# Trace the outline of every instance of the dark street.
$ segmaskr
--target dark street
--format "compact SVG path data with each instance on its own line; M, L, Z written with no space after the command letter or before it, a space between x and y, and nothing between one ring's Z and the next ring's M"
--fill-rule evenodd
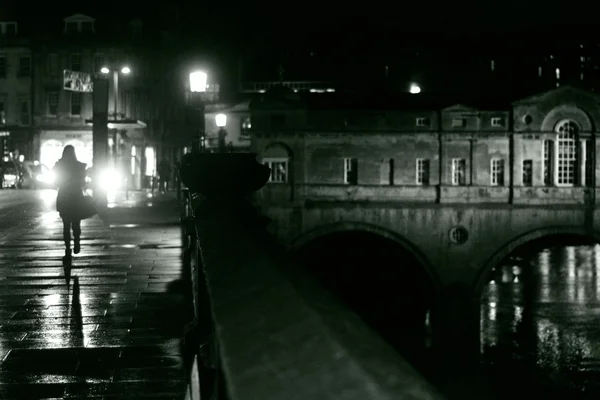
M185 382L179 339L188 317L180 289L175 289L181 272L180 232L175 205L170 199L147 203L145 193L141 194L139 201L115 204L109 209L104 223L98 216L82 222L82 252L73 258L70 266L63 262L62 226L56 212L52 212L53 196L37 191L6 191L0 191L2 230L0 262L0 279L3 289L0 295L0 399L46 398L183 398Z

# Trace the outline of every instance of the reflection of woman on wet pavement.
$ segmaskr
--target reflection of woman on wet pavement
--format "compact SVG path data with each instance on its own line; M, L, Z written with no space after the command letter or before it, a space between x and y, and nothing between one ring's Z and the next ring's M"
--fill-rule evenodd
M57 203L57 209L63 222L63 236L65 244L65 257L71 257L71 238L70 231L73 230L74 242L74 254L80 253L81 219L80 213L84 205L85 200L83 194L83 189L85 185L85 170L86 164L82 163L77 160L74 147L71 144L64 147L62 157L56 164L53 169L58 188Z

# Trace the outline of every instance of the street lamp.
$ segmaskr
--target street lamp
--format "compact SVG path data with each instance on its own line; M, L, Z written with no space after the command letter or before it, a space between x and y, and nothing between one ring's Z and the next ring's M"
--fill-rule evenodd
M206 72L202 71L194 71L189 74L189 78L190 90L193 93L203 93L207 91L207 86L208 76ZM198 106L200 112L200 116L201 120L200 123L199 144L199 151L204 151L205 147L205 112L204 101L200 98L196 105Z
M118 92L119 74L119 70L115 68L116 69L112 69L113 75L114 99L114 118L116 122L118 115ZM131 73L131 69L127 65L121 68L120 72L126 75ZM100 72L104 74L108 74L112 71L107 67L102 67Z
M226 125L227 120L227 116L224 114L217 114L215 118L217 127L222 128L224 128Z

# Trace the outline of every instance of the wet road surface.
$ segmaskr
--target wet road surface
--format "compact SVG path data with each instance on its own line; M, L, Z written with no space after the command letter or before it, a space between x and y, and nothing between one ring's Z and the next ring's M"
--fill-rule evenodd
M118 207L110 209L104 222L97 216L82 223L82 252L74 257L71 264L63 263L62 227L56 212L52 212L53 200L44 199L36 191L16 191L6 196L0 191L0 216L18 215L21 220L18 229L0 229L0 399L58 398L109 399L183 398L186 382L180 338L190 315L181 287L181 242L177 211L172 203Z
M595 246L559 247L549 248L526 259L498 268L493 280L487 287L484 293L481 324L482 352L486 379L498 398L530 399L532 395L539 398L574 399L600 398L600 245ZM514 390L518 386L528 389Z

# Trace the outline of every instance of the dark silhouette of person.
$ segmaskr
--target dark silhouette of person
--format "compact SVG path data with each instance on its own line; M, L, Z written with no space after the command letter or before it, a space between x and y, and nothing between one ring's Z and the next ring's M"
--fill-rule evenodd
M85 185L86 168L86 164L82 163L77 160L74 147L71 145L64 146L62 157L56 164L53 169L58 189L56 205L58 211L63 222L63 236L65 244L65 257L71 257L71 228L73 232L74 242L74 254L80 253L81 221L80 210L82 209L84 201L83 189Z
M163 193L168 190L168 185L171 175L171 166L169 160L162 160L159 164L159 183L160 191Z

